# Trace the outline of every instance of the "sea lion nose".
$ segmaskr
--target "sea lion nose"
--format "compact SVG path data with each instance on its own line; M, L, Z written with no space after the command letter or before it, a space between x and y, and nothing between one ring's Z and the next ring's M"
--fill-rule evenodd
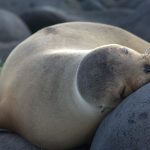
M145 64L144 67L144 72L146 73L150 73L150 65L149 64Z

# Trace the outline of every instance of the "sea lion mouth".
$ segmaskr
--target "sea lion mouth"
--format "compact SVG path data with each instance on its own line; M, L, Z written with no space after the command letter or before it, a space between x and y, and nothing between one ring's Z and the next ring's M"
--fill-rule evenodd
M146 73L150 73L150 65L146 64L144 66L144 72Z

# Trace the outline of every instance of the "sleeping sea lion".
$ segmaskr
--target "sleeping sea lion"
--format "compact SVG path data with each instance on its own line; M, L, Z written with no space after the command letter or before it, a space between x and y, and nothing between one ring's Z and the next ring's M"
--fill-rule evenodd
M102 119L112 110L127 96L141 86L150 81L150 59L149 55L142 54L143 50L150 46L149 43L135 36L130 33L119 28L107 25L92 23L74 22L72 23L66 23L57 25L43 29L34 34L17 46L9 56L2 70L0 80L0 127L9 129L21 135L34 144L46 149L60 150L71 149L89 141L92 137L97 126Z

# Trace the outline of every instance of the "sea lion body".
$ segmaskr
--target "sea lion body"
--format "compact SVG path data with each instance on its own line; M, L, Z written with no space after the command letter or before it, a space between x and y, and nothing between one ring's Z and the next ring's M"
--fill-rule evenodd
M126 96L140 86L149 81L149 74L144 74L143 69L145 62L141 54L131 49L141 52L150 45L148 43L121 29L110 26L100 24L88 23L66 23L46 28L34 34L16 47L7 60L1 73L0 83L0 126L15 131L33 143L43 148L50 149L67 149L75 147L84 143L91 138L98 124L106 114L120 103L120 93L117 93L118 88L122 88L125 83L126 88L123 92ZM128 51L131 60L133 57L133 60L129 66L133 63L135 66L138 79L142 79L137 83L134 82L132 86L126 86L127 83L121 82L117 88L115 89L108 90L110 97L103 97L107 94L105 90L101 90L103 99L102 103L101 103L98 91L93 91L96 84L96 90L101 89L104 83L96 83L95 78L99 72L97 60L99 60L98 56L109 64L115 67L116 65L113 60L120 60L125 57L124 61L121 65L127 64L125 62L129 60L125 53L124 48ZM89 65L92 68L98 68L90 73L87 64L92 60L96 60L93 67ZM102 55L108 49L109 56L107 62ZM90 95L86 93L86 89L92 88ZM124 81L122 76L115 82ZM113 87L113 82L108 75L109 82L112 82L111 87ZM82 79L85 79L85 86L83 86ZM107 45L113 43L122 45ZM112 90L116 92L111 95ZM87 75L91 75L89 80ZM92 93L96 93L95 98ZM117 79L117 73L114 77ZM92 102L92 96L95 99ZM85 69L85 73L81 71ZM111 98L113 99L113 103L111 102ZM96 51L98 54L94 55ZM139 67L141 70L137 71ZM105 111L107 107L109 110ZM102 79L104 76L100 76Z

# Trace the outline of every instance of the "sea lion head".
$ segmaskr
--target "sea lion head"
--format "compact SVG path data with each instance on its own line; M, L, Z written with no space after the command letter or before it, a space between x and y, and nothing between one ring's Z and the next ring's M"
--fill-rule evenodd
M133 92L144 84L150 81L150 56L145 54L141 54L134 50L130 49L130 48L115 44L110 44L112 45L108 45L101 47L97 48L93 51L87 54L82 61L78 69L77 78L77 86L82 97L88 102L99 107L103 113L111 110L117 106L121 101L124 98Z

